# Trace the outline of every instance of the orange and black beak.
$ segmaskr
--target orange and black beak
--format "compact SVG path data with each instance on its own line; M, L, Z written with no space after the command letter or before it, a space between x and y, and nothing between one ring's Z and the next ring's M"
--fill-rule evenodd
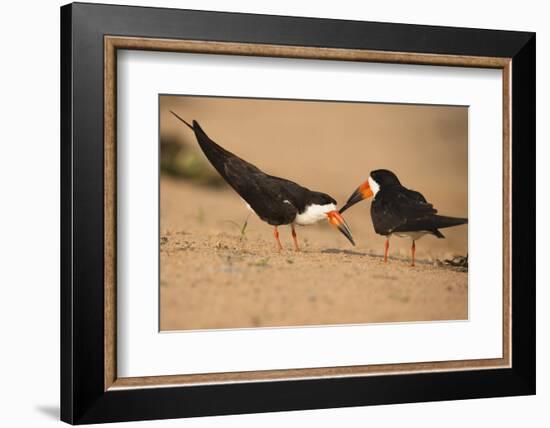
M349 208L362 200L367 199L373 196L373 192L369 184L369 180L367 180L357 188L350 197L346 203L338 212L342 213Z
M350 230L345 221L341 215L337 210L326 213L329 223L334 226L338 228L341 233L345 235L348 240L355 246L355 242L354 241Z

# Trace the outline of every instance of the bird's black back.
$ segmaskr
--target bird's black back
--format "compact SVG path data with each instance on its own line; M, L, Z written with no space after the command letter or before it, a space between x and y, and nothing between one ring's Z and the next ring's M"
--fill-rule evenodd
M303 212L310 201L323 200L329 199L335 202L330 196L318 192L314 192L291 181L283 178L268 175L255 166L223 148L210 139L197 122L193 120L193 129L198 142L204 153L214 167L231 187L244 199L261 219L273 225L289 224L294 221L297 214Z
M386 235L396 232L428 231L439 237L444 237L437 229L468 223L466 219L442 216L437 215L437 211L432 204L428 203L423 195L416 191L408 189L399 184L389 186L381 187L371 205L371 215L375 231L379 234Z

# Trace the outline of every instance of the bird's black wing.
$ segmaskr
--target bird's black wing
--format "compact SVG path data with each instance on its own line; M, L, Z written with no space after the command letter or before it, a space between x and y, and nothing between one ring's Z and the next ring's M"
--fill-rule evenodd
M225 176L227 181L233 188L250 206L261 219L273 225L289 224L294 220L298 212L298 208L293 197L288 190L288 185L284 185L283 180L268 175L253 165L238 158L227 158L224 164ZM299 187L296 183L292 184Z
M273 225L289 224L294 220L298 210L294 202L283 185L282 180L268 175L252 164L225 149L210 139L197 122L193 120L193 129L199 145L210 162L225 180L250 206L261 219Z
M430 221L435 215L437 211L432 204L428 203L421 193L407 189L402 186L392 186L391 188L380 190L377 194L371 206L371 215L375 231L380 234L385 235L395 232L404 231L431 230Z

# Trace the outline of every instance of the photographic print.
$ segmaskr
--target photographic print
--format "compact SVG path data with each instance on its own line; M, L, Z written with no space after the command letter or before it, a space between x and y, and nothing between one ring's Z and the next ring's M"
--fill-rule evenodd
M411 105L313 100L294 100L168 95L159 95L160 144L160 331L459 320L468 319L468 108L464 106Z

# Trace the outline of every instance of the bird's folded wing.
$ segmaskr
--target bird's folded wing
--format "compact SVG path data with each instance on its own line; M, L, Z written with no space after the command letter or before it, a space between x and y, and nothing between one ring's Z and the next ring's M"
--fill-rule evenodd
M433 205L427 202L423 195L418 192L402 188L376 202L378 206L375 214L377 218L373 219L377 233L385 232L390 233L402 230L424 230L429 221L437 212Z
M238 158L231 158L226 160L224 167L227 182L231 185L234 189L250 206L260 218L272 224L287 224L293 221L298 211L292 200L287 194L284 188L278 180L266 174L256 167Z

